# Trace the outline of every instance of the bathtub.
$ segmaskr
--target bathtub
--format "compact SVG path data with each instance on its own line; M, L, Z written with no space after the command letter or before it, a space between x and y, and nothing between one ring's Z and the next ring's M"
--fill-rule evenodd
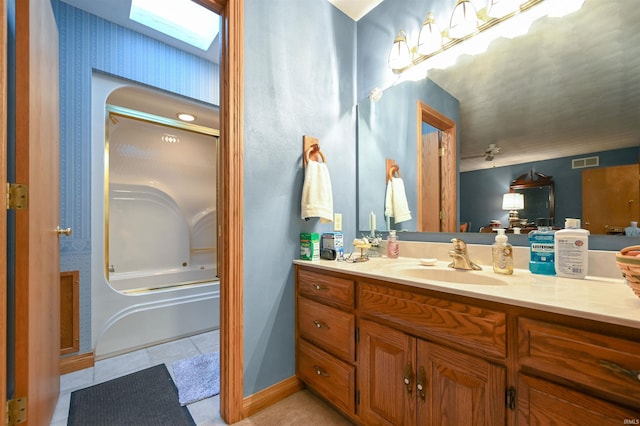
M132 287L121 291L111 287L104 276L100 285L93 285L92 306L93 317L92 324L92 336L95 360L106 358L149 346L212 330L219 328L220 285L217 279L204 282L183 281L195 277L199 271L185 271L182 277L179 272L135 276L131 273L126 273L130 278L121 276L111 282L123 287Z
M134 125L136 120L120 119L120 124L112 128L106 110L116 92L126 93L135 84L95 72L92 77L91 116L91 254L90 277L82 277L82 282L90 281L90 288L82 288L81 318L90 317L91 348L97 360L156 344L219 328L220 320L220 282L215 278L216 238L217 232L215 198L209 199L215 186L215 162L208 152L200 152L206 145L186 145L187 139L181 140L181 146L190 147L189 164L195 159L210 158L209 162L188 169L167 167L158 175L147 175L144 158L135 155L157 155L152 158L166 158L167 151L162 154L152 132L148 134ZM194 182L185 182L186 171L201 173ZM110 171L109 164L115 165L116 153L122 153L120 165ZM110 159L105 149L108 145L114 154ZM90 300L90 313L83 308L88 305ZM105 136L110 139L107 146Z
M115 272L109 272L109 282L112 288L125 294L140 294L149 291L155 291L172 287L177 287L191 285L198 285L217 280L215 276L215 270L213 265L203 265L184 269L156 270L147 271Z

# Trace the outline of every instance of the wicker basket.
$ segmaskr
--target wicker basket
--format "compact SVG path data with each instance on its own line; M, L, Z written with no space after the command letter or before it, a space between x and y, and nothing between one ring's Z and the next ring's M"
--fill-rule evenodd
M640 297L640 246L630 246L622 249L620 252L616 253L616 262L628 284L637 296Z

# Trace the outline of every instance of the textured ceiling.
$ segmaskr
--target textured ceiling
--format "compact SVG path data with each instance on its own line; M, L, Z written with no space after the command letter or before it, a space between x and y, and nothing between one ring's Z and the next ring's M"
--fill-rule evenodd
M583 9L562 18L544 18L534 23L527 35L510 40L502 39L494 42L484 54L460 59L456 65L445 70L431 70L427 76L461 101L461 171L471 170L569 156L580 157L593 152L640 145L640 34L637 30L640 17L638 2L626 0L586 0ZM484 152L492 142L501 149L492 161L485 161Z

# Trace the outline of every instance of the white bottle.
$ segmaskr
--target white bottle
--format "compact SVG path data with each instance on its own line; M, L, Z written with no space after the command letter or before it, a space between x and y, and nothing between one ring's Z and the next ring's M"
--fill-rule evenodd
M512 245L508 242L508 238L505 234L505 229L497 229L497 235L495 238L495 242L492 247L493 267L494 272L501 274L509 275L513 274L513 256Z
M565 229L556 231L554 237L554 247L555 267L556 275L561 277L576 278L583 278L587 275L588 267L588 238L590 234L588 230L580 229L580 219L567 218L565 221Z

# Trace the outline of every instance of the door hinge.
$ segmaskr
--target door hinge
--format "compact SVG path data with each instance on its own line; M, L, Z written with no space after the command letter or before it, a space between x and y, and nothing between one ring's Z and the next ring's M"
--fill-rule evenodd
M511 386L511 387L507 388L505 395L506 399L506 406L513 411L516 407L516 391L515 387Z
M26 209L28 206L28 186L23 184L18 184L6 183L6 209L17 210Z
M444 157L445 155L445 149L446 148L443 147L439 148L439 155L440 157Z
M21 423L26 422L27 416L27 398L23 397L7 401L6 412L6 425L11 426Z
M358 342L360 341L360 333L359 328L356 328L355 331L355 341Z
M444 220L445 218L445 213L442 209L439 213L439 218L440 220Z

